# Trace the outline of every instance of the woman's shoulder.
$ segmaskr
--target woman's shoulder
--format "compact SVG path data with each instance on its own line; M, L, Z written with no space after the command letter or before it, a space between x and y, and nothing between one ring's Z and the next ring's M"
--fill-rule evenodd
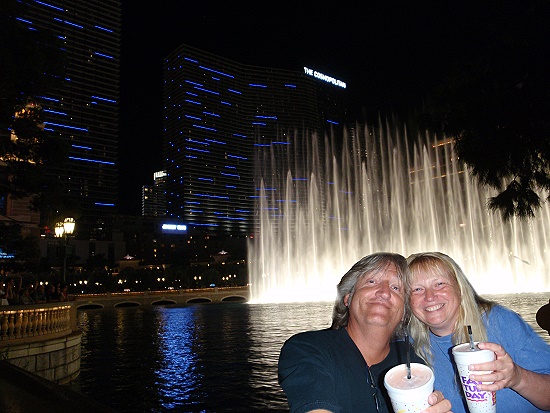
M532 329L526 321L516 312L503 306L496 304L491 309L487 316L486 323L489 335L492 331L496 334L503 334L506 332L513 331L516 333Z
M493 319L497 319L501 321L508 322L518 322L525 323L522 317L516 312L510 309L499 304L494 304L491 309L488 316L489 320Z
M516 312L500 305L495 305L489 313L486 324L489 337L489 341L495 341L499 343L508 345L508 346L517 344L517 338L521 336L526 342L528 338L537 338L542 340L530 325Z

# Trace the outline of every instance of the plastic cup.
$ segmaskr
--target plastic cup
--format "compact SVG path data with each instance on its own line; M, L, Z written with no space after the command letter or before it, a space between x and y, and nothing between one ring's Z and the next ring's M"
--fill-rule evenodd
M433 371L427 366L417 363L411 363L411 378L407 379L407 368L405 363L394 367L387 372L384 378L384 383L391 401L394 412L399 413L417 413L429 407L428 398L433 391L434 377Z
M464 394L470 413L496 413L496 393L492 392L479 390L477 385L483 383L491 383L485 382L474 381L469 378L470 374L485 374L492 373L492 371L469 371L469 365L493 361L495 358L495 352L488 350L482 350L477 348L477 342L472 350L469 343L460 344L452 348L452 353L457 366Z

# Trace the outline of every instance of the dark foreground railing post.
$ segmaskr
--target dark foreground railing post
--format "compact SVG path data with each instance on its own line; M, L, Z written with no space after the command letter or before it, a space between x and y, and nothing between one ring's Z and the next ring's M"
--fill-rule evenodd
M536 320L539 326L550 333L550 300L549 303L541 307L536 314Z

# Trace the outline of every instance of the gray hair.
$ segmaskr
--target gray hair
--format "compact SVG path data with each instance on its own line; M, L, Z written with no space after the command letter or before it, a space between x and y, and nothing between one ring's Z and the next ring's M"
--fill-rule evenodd
M405 311L403 319L394 332L394 336L402 336L404 333L405 323L410 317L409 297L410 285L410 277L409 272L405 258L398 254L385 252L381 252L366 256L353 265L351 269L343 276L337 287L337 295L333 310L332 324L331 329L340 329L348 326L349 316L349 305L351 304L357 283L367 274L375 274L384 270L390 265L394 265L397 271L397 275L401 281L404 289ZM347 305L344 301L347 295L349 295Z

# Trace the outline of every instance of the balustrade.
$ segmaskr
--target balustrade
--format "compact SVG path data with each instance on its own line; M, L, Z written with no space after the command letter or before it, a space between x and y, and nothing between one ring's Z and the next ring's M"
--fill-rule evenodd
M73 309L72 303L56 304L17 306L5 306L0 307L0 347L8 342L19 341L24 341L30 338L40 336L44 339L48 339L48 336L59 336L59 334L68 334L74 329L76 320L71 316Z

